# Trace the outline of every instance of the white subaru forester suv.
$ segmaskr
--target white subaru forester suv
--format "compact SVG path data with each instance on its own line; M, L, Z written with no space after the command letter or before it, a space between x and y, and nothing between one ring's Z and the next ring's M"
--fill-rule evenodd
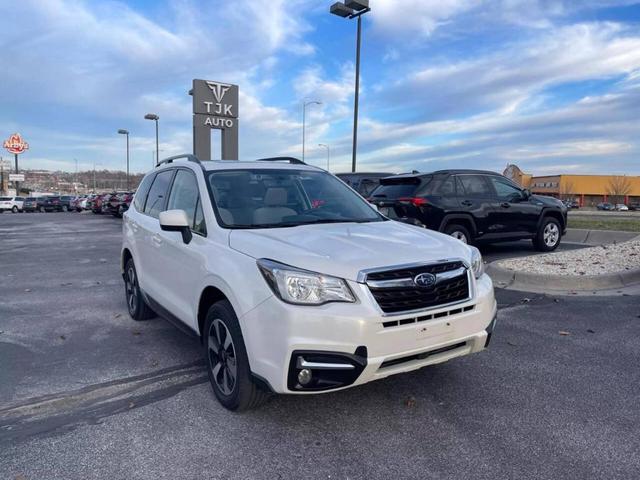
M308 394L347 388L483 350L488 344L497 318L492 281L483 271L483 262L478 250L446 235L387 219L335 176L292 158L276 158L257 161L200 161L191 154L164 160L142 180L130 209L124 214L121 264L129 313L136 321L160 315L200 337L213 390L221 404L232 411L256 407L271 393Z

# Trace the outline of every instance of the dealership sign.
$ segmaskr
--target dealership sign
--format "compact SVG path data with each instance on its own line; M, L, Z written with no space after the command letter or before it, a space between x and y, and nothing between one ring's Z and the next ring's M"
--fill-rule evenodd
M8 138L8 139L4 141L3 146L8 151L13 154L21 154L28 150L29 146L27 142L23 140L23 139L19 133L15 133Z
M199 158L205 160L211 159L211 129L221 130L221 159L232 160L238 160L238 119L239 87L235 85L207 80L194 79L192 93L193 99L194 154Z
M18 174L10 173L9 176L9 181L14 182L24 182L25 180L25 175L23 174Z

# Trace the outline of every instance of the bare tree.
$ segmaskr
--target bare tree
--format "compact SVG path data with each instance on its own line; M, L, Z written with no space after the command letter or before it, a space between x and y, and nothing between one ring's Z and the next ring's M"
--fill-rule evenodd
M607 188L607 193L611 198L610 200L614 203L623 203L625 196L629 195L632 190L632 186L630 180L625 176L613 176L610 181Z
M565 181L567 182L563 182L559 194L560 192L560 199L565 200L573 200L574 190L575 190L574 183L570 181Z

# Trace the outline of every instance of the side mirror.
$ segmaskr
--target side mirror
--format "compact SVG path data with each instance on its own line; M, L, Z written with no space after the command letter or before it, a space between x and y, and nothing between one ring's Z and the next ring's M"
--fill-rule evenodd
M521 192L523 193L523 198L526 200L530 198L531 196L531 191L529 189L525 189Z
M180 232L182 235L182 239L185 244L189 244L192 239L192 234L188 218L186 212L183 210L167 210L169 211L160 212L159 219L160 226L163 231L171 231Z

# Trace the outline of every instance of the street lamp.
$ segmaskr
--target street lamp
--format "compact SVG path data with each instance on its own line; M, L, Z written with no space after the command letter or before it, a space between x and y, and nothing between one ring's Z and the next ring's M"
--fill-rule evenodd
M319 101L311 101L305 102L307 101L303 102L303 125L302 146L302 160L304 163L305 157L305 139L306 119L306 107L313 104L320 105L323 103Z
M117 133L120 134L126 135L126 179L127 191L129 191L130 184L129 183L129 131L124 129L119 129Z
M323 147L326 148L327 152L327 171L329 171L330 163L330 149L329 145L320 143L322 144L318 144L319 147Z
M370 11L369 0L345 0L344 3L340 2L336 2L330 8L330 13L341 17L350 19L357 18L357 35L356 58L355 88L354 105L353 149L352 152L352 172L356 171L357 126L358 118L359 83L360 69L361 26L361 19L362 15Z
M159 163L159 150L158 129L158 124L159 116L155 114L149 113L144 116L145 119L155 121L156 137L156 164Z

